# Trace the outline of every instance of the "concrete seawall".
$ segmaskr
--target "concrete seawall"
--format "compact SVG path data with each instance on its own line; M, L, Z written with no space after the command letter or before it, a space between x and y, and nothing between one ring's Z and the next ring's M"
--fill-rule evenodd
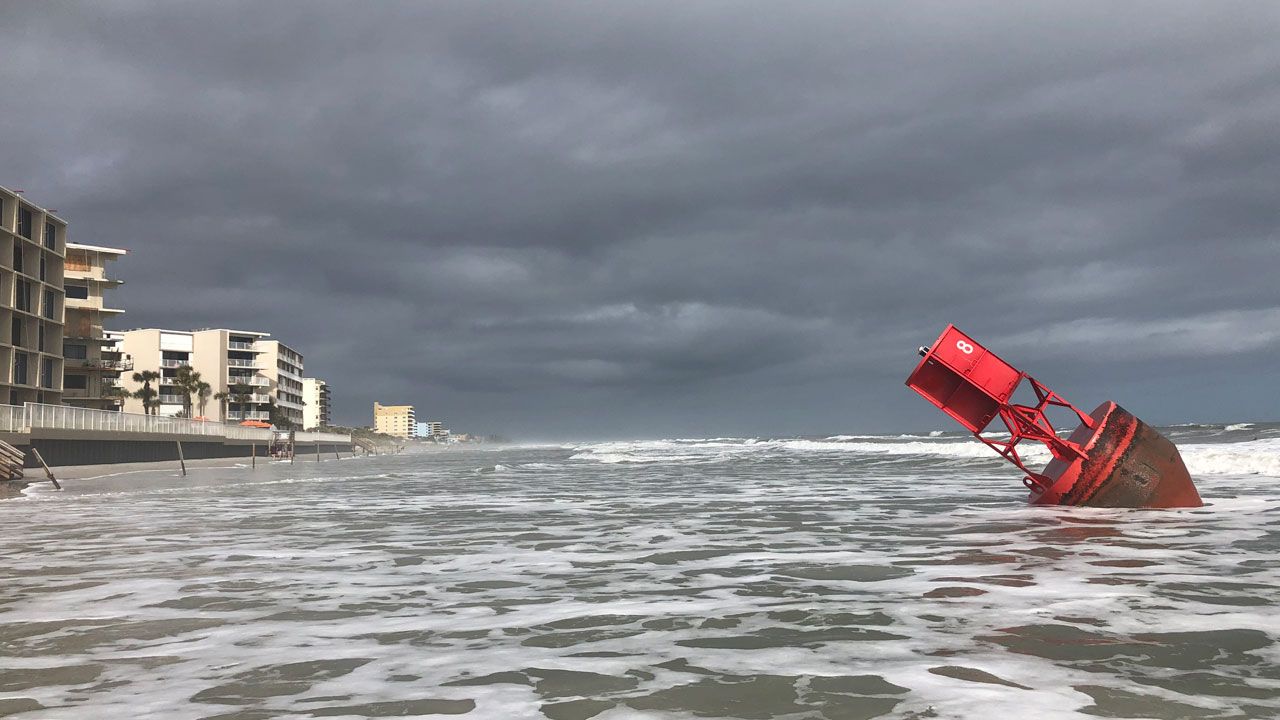
M67 466L166 461L179 460L177 442L182 442L182 456L189 460L217 458L248 458L255 454L265 458L269 449L266 443L201 435L190 435L82 430L55 430L41 429L30 434L14 433L0 433L0 440L7 442L26 454L26 468L40 467L30 450L33 446L50 466ZM313 458L319 449L320 455L332 458L334 452L350 454L354 448L348 443L298 441L295 452L298 461Z

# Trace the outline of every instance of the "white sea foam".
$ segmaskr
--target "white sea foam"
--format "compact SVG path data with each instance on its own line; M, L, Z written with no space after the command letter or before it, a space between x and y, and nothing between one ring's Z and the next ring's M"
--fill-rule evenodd
M575 446L576 453L570 458L609 464L632 463L640 464L681 463L699 464L724 462L749 455L788 454L838 454L874 456L914 456L963 460L998 459L998 455L990 448L971 438L950 438L905 440L904 436L834 436L824 440L795 439L758 441L751 443L721 439L713 441L665 441L619 442ZM1232 443L1189 443L1179 445L1180 452L1192 476L1225 474L1280 476L1280 437ZM1017 449L1026 462L1038 463L1047 462L1051 457L1046 447L1038 443L1024 440Z
M880 437L857 441L721 439L615 443L371 458L354 477L348 464L279 465L215 477L114 478L111 493L68 480L65 493L42 492L42 501L0 503L9 544L0 561L9 599L0 615L9 670L88 666L100 675L79 680L41 672L19 694L48 706L30 717L202 717L227 713L287 717L333 714L337 707L429 697L476 703L468 718L540 718L551 703L583 698L618 704L596 718L687 718L719 715L750 701L753 714L800 718L823 714L816 704L797 710L775 695L753 695L752 677L789 688L778 696L811 697L823 678L872 675L902 687L890 716L965 718L996 712L1038 720L1078 718L1094 700L1077 686L1140 695L1144 715L1178 718L1193 704L1216 716L1280 714L1275 682L1257 670L1280 661L1269 591L1280 582L1274 558L1280 495L1270 478L1242 475L1241 468L1279 450L1277 440L1183 446L1207 508L1154 512L1026 507L1020 487L972 461L998 458L978 441ZM298 664L354 659L368 662L342 673L287 680ZM976 670L1027 689L936 673L941 668ZM628 703L683 697L681 707L639 710ZM977 472L931 472L923 484L913 467L934 469L938 460ZM552 672L593 673L584 680L540 681L535 674ZM1197 672L1212 676L1212 692L1195 690ZM507 682L456 686L498 672ZM1180 674L1182 694L1159 687Z
M1187 444L1179 446L1179 450L1192 477L1203 475L1263 475L1280 479L1280 438L1269 438L1235 443L1201 444Z

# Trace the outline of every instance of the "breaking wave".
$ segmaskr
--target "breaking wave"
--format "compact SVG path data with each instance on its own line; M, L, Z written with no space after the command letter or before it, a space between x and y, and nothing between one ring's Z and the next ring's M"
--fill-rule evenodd
M726 438L597 443L572 446L573 454L570 459L608 464L710 464L738 459L821 455L843 455L855 458L948 458L963 462L1000 460L992 450L971 438L916 436L837 435L822 439L762 439ZM1227 443L1178 443L1180 451L1191 475L1264 475L1280 477L1280 438L1271 438ZM1048 450L1040 444L1027 442L1017 448L1024 459L1033 464L1047 462L1050 457Z

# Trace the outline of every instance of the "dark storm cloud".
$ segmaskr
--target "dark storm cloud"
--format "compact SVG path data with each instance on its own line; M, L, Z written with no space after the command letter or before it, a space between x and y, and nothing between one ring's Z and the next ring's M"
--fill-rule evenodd
M1110 392L1158 421L1275 416L1274 407L1247 388L1280 380L1272 358L1280 345L1280 134L1280 11L1274 3L1031 4L983 3L457 3L7 4L0 14L7 35L1 181L69 218L75 240L130 248L117 270L129 283L117 295L131 326L263 328L303 351L309 372L334 383L339 421L365 423L372 400L415 402L421 416L518 436L817 432L933 425L938 419L900 386L919 346L952 320L1087 404ZM1212 377L1218 391L1187 393Z

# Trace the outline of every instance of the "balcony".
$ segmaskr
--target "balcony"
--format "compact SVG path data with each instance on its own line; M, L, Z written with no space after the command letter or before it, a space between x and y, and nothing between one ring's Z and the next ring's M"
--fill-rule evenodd
M122 359L117 360L104 358L100 359L85 359L79 360L67 359L68 366L90 369L96 369L108 371L123 372L131 370L134 368L132 357L126 356Z
M166 359L162 359L160 362L160 366L164 368L175 368L185 366L190 366L190 360Z
M230 350L240 350L255 351L256 344L252 342L230 341L227 343Z
M232 358L228 358L227 363L229 367L256 368L258 363L254 360L249 360Z
M183 404L187 401L183 395L159 394L159 401L163 404Z
M68 317L65 327L65 337L68 339L81 339L102 340L104 333L103 324L94 324L88 316L81 316L79 317Z
M303 377L301 369L293 366L282 366L277 365L277 371L279 375L300 381Z
M266 377L247 377L231 375L228 378L228 384L232 385L239 384L254 386L269 386L270 382Z

